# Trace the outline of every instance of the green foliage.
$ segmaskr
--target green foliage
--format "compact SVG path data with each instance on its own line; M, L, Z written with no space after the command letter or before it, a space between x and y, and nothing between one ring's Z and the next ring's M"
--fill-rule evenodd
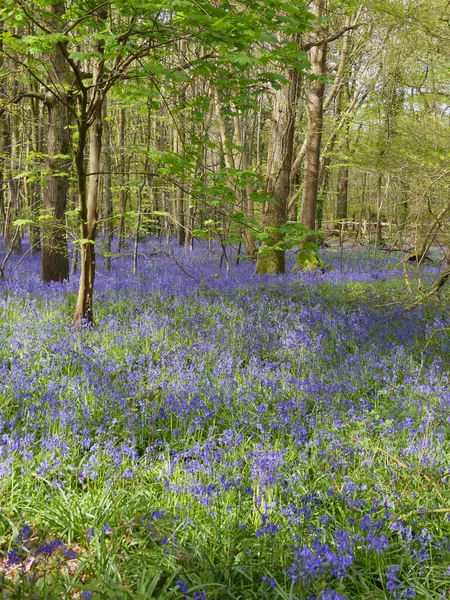
M33 220L29 219L18 219L14 221L13 221L12 225L15 227L17 227L29 225L34 223Z
M292 270L310 271L318 268L325 269L325 264L323 260L319 254L319 246L311 242L306 242L299 250L297 256L296 262Z

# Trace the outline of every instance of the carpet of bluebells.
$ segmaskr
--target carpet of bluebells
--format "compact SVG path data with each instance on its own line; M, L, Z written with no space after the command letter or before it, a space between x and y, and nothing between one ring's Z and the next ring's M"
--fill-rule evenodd
M325 251L326 272L257 277L248 261L220 268L220 257L200 244L191 252L181 249L151 257L151 248L143 245L138 274L133 276L130 255L114 259L111 273L98 258L95 329L75 330L71 324L77 289L77 275L69 283L46 285L39 283L39 256L11 257L0 290L0 587L4 598L181 599L255 599L309 600L450 598L450 318L444 302L431 302L407 312L392 300L435 275L437 268L406 272L397 255L358 251Z

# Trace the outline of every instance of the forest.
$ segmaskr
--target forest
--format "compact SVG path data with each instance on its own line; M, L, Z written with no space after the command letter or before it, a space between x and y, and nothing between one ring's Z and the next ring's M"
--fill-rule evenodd
M450 598L450 8L449 0L0 0L0 597L9 600L102 599L131 600L388 600Z

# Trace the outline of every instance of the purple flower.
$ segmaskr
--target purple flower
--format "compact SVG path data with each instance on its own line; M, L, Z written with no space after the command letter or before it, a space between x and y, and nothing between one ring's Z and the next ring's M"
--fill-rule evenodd
M321 600L347 600L347 596L345 596L331 589L325 588L322 592L319 598Z
M275 580L273 577L263 576L262 579L264 582L269 584L273 589L277 589L277 585Z
M187 585L181 580L178 580L176 583L177 587L179 587L185 596L189 593L189 589Z
M399 581L397 577L397 573L401 570L399 566L390 566L387 570L387 581L386 586L387 590L391 592L395 592L399 584Z
M19 532L18 536L17 537L17 541L20 542L26 541L30 538L31 532L31 527L27 525L25 525Z
M8 553L7 558L7 564L10 565L16 565L21 563L22 562L22 558L20 554L19 554L17 550L13 550Z
M39 545L35 551L35 555L47 555L47 556L51 555L59 548L64 548L63 542L59 540L54 540L51 542L43 542Z

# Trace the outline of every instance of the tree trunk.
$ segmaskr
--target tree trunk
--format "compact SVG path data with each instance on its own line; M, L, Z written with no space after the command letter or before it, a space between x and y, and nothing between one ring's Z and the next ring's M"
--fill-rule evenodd
M244 188L237 188L239 204L239 210L244 212L247 219L254 220L254 203L251 196L253 191L249 185ZM242 128L242 118L238 113L235 117L235 131L236 145L242 148L241 152L239 168L245 171L248 169L248 159L246 145ZM256 259L257 251L252 231L249 227L245 227L242 233L246 252L246 254L254 260Z
M182 186L175 186L175 218L177 238L178 244L183 247L185 243L185 232L186 230L185 225L184 202L184 198L183 181ZM175 153L184 154L184 132L180 131L181 123L178 127L174 127L173 134L173 148Z
M30 230L31 253L34 254L41 250L41 238L39 225L35 224L39 215L39 211L42 206L42 190L37 179L30 183L30 213L34 223L30 225ZM41 112L41 104L35 99L31 100L33 124L32 122L32 151L37 154L42 153L42 137L44 133L41 124L41 117L43 116ZM37 86L35 86L35 91L38 92Z
M69 278L69 263L67 245L65 214L67 207L68 185L68 169L70 146L71 100L67 91L69 79L68 65L64 56L62 44L57 43L50 57L51 68L49 74L49 82L59 95L49 94L46 101L48 109L48 128L46 169L48 173L45 179L46 186L43 193L44 208L52 219L46 222L43 232L41 279L44 282L57 281L61 282ZM58 29L58 18L64 14L65 8L63 2L58 2L50 6L50 11L55 15L54 28Z
M111 129L109 124L106 120L104 123L104 137L105 141L103 158L105 175L104 176L104 190L105 212L105 226L104 230L105 234L106 267L109 272L111 269L111 259L113 232L113 223L111 219L113 214L111 196ZM105 98L103 106L103 116L107 117L107 103Z
M347 165L343 165L339 167L338 178L338 188L336 210L336 220L347 220L348 197L349 169ZM348 153L349 147L349 140L347 134L342 144L342 148L345 153Z
M9 114L0 116L0 144L1 178L0 184L1 186L2 213L2 231L5 248L8 248L10 240L9 233L8 234L10 226L9 223L10 219L9 212L9 195L5 194L6 182L8 179L8 171L7 162L11 162L8 156L11 151L11 144Z
M310 54L311 72L317 78L309 84L309 88L307 92L307 125L305 159L302 196L301 221L308 229L315 230L318 190L318 184L320 164L320 153L322 132L324 93L325 85L323 79L325 74L326 54L326 44L311 47ZM325 0L315 0L309 10L315 14L318 20L324 16ZM314 35L316 41L326 38L326 30L320 25Z
M68 109L64 104L54 97L49 97L47 101L48 111L48 155L46 167L49 172L46 176L46 186L43 193L44 199L44 208L53 219L47 221L43 229L42 260L41 280L45 282L56 281L61 282L69 278L69 261L68 257L65 215L67 205L68 185L68 155L70 148L70 137ZM61 155L66 155L63 159Z
M75 323L79 326L83 324L93 325L93 296L95 272L95 249L99 190L100 182L102 131L102 101L98 99L93 117L93 122L90 129L89 146L89 173L88 184L86 185L87 174L79 171L80 185L79 197L80 203L81 238L80 245L80 281L77 304L74 317ZM83 130L78 132L82 142L86 140L87 126ZM84 159L80 151L77 158L82 164L82 169L84 172Z
M15 178L19 171L20 158L19 155L19 123L17 114L10 114L7 121L5 134L6 148L9 155L9 168L7 177L8 185L8 197L5 214L3 235L5 248L9 248L12 244L13 251L21 251L21 235L15 235L12 224L16 217L20 203L20 180ZM14 96L18 94L18 84L16 80L12 87L12 92Z
M350 146L349 139L349 127L347 123L345 130L344 138L341 145L342 153L341 163L343 162L339 168L338 175L337 203L336 204L336 220L346 220L348 212L348 192L349 178L348 155ZM349 102L348 87L346 90L341 89L339 96L338 103L339 110L338 111L339 116L342 114Z
M272 116L272 124L269 142L265 189L274 202L266 202L263 211L263 227L268 236L267 240L261 246L257 259L256 274L285 273L285 251L282 245L283 238L278 228L286 222L287 214L287 206L290 189L290 175L293 158L293 151L296 111L296 107L299 91L299 72L294 69L289 73L289 82L276 92Z
M127 192L125 182L126 161L125 150L125 129L126 119L125 108L120 108L119 127L119 150L120 154L118 182L119 190L119 204L121 215L119 227L119 242L118 246L119 252L123 249L125 242L125 217L127 198Z

